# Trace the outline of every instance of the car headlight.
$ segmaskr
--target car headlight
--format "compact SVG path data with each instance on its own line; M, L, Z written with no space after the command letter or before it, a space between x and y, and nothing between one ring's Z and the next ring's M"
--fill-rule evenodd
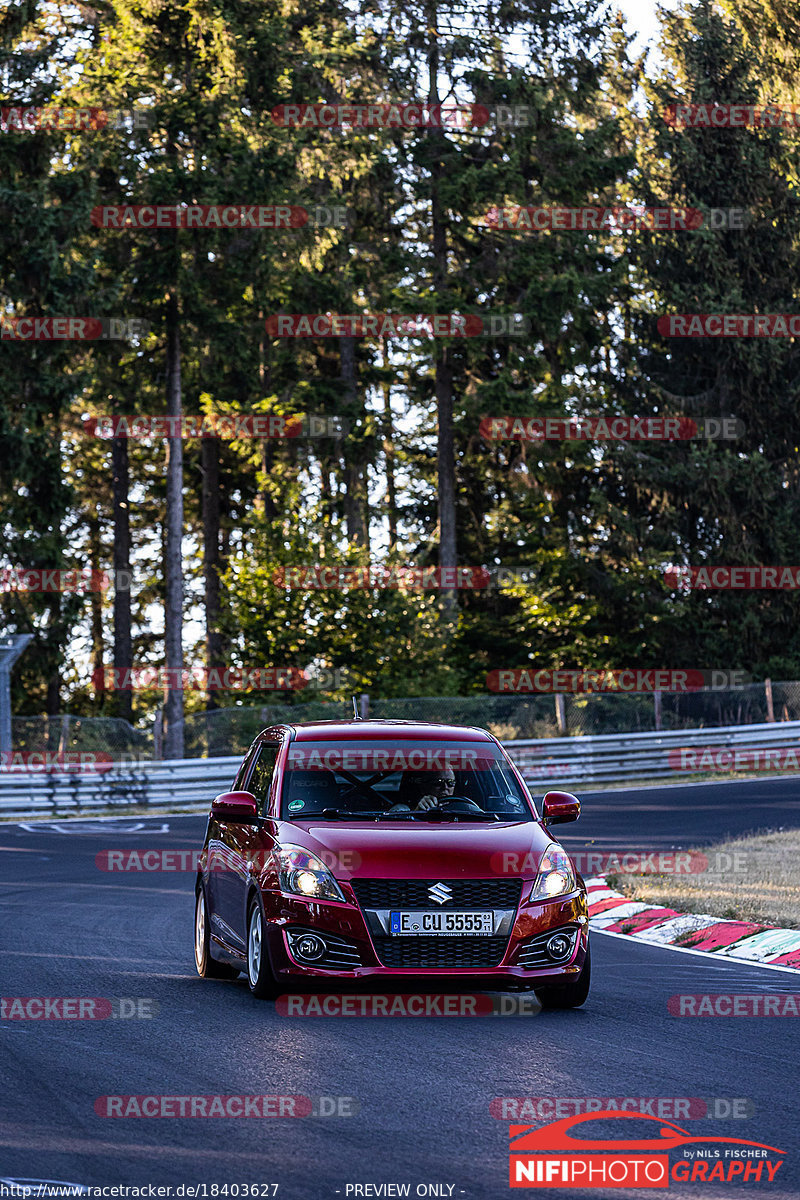
M281 891L309 898L335 900L347 902L337 882L329 870L321 860L301 847L291 846L284 846L275 849L273 853L276 861Z
M574 891L577 886L574 870L567 854L560 846L551 846L545 853L541 861L538 874L530 896L529 900L548 899Z

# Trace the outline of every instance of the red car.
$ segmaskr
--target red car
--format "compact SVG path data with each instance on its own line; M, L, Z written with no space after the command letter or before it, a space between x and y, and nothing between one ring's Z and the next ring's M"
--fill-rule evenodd
M565 792L548 792L539 814L521 776L497 740L484 730L415 722L358 720L275 726L262 732L250 747L231 789L212 803L196 884L195 959L201 977L232 978L245 971L252 994L269 999L288 991L365 986L499 990L533 988L544 1008L573 1008L585 1003L591 981L585 884L546 827L578 818L580 801Z

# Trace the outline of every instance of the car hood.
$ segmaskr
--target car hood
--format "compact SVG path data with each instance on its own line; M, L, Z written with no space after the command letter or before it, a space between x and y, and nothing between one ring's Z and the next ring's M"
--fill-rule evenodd
M534 821L491 824L426 825L419 823L383 825L341 821L316 821L312 818L303 822L276 822L275 835L279 842L299 845L320 856L340 879L359 877L376 878L496 878L501 875L535 877L543 853L554 841L539 823Z

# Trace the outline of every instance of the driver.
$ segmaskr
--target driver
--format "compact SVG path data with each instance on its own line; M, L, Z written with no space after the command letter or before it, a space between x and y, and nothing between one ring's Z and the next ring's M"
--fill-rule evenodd
M448 767L435 774L430 772L408 773L403 779L402 802L393 806L395 810L403 808L409 810L424 811L437 805L454 794L456 780L454 772Z

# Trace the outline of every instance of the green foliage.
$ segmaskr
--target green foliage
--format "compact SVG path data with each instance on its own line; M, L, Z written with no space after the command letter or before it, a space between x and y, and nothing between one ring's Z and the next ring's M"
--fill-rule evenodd
M165 412L166 315L177 298L185 412L307 414L342 417L349 436L218 442L219 522L202 499L207 460L198 441L185 442L187 666L203 661L207 623L232 665L346 669L348 684L329 697L479 696L496 667L727 667L780 678L800 674L797 602L790 593L669 593L662 578L669 564L800 564L800 397L794 340L662 338L655 323L666 312L792 312L798 310L798 152L791 133L776 129L673 129L662 118L670 102L760 101L794 93L788 51L797 22L796 5L773 5L763 30L754 5L691 6L664 15L659 72L629 58L627 32L593 3L539 5L525 0L470 9L429 0L339 5L330 0L115 0L93 8L30 0L0 17L7 104L147 109L148 125L0 135L0 316L75 314L147 319L151 332L129 342L0 342L0 565L111 568L113 531L109 444L80 433L83 414ZM0 594L3 629L36 632L14 676L17 711L109 711L89 682L90 662L112 662L111 598ZM298 564L438 563L440 548L436 383L446 367L452 387L458 561L471 567L531 569L533 582L456 594L391 590L293 591L275 583L277 569ZM488 441L479 428L482 416L736 415L746 430L738 442L657 443ZM134 663L160 664L165 501L163 441L130 442ZM270 337L264 325L270 314L328 312L520 314L528 325L523 336L390 340ZM278 230L99 230L88 217L95 206L154 203L340 205L347 224ZM526 107L527 123L382 130L280 127L269 115L278 104L384 102L425 98L433 91L445 102ZM629 233L502 229L488 215L501 208L627 204L745 209L748 228ZM216 541L222 586L220 611L204 611L204 537ZM138 697L136 715L151 715L159 696ZM302 705L310 693L279 698Z

